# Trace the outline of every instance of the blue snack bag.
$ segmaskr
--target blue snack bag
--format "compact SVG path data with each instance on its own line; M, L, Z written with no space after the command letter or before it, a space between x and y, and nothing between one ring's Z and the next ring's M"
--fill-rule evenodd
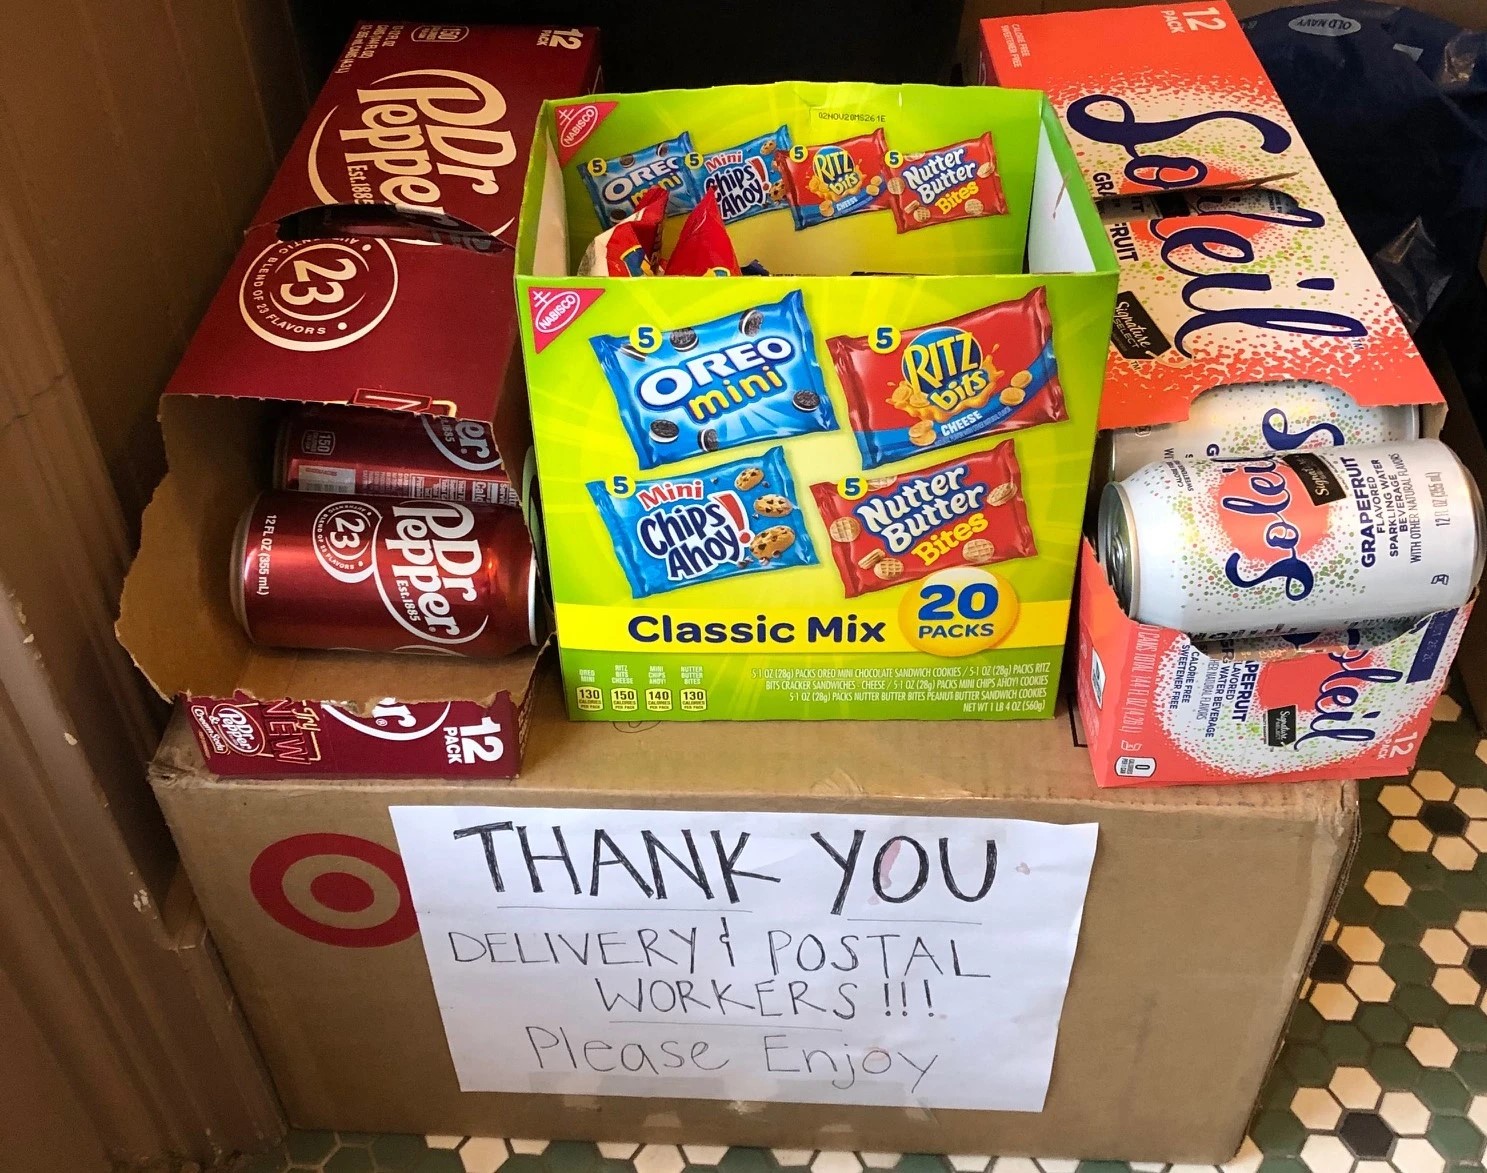
M610 159L591 158L580 167L601 225L609 226L634 213L637 199L649 188L658 184L669 193L666 215L683 214L693 209L702 195L700 172L702 157L695 151L689 131L675 137Z
M796 290L775 302L664 334L642 325L630 336L601 335L589 339L618 401L620 416L634 446L641 467L649 469L719 449L837 428L837 423L816 355L814 338L804 308L802 292ZM648 332L655 347L642 351L637 336Z
M785 184L776 159L777 152L789 150L792 144L788 126L782 125L778 129L727 149L704 154L702 164L703 189L715 191L725 223L736 222L764 212L787 209L789 205L786 195Z
M636 598L742 574L812 565L818 563L782 448L777 446L755 456L668 478L628 482L628 478L589 482L587 487L608 530L617 557Z

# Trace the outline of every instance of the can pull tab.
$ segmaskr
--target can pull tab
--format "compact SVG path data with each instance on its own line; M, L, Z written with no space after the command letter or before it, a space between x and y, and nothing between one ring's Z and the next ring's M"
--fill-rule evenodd
M458 218L437 212L393 204L364 204L345 203L313 206L286 216L277 223L278 239L286 242L350 237L393 239L409 243L450 245L487 253L511 250L512 246L498 237Z

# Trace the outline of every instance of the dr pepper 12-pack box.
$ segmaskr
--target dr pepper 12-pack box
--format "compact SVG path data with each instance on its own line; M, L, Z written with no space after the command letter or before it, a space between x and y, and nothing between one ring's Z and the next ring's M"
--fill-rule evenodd
M788 83L549 102L542 110L522 208L516 282L567 707L575 719L1000 718L1048 716L1056 694L1115 288L1116 263L1059 122L1041 93L1002 89ZM659 183L669 192L667 235L708 192L716 196L746 276L575 276L588 241L631 212L643 188Z

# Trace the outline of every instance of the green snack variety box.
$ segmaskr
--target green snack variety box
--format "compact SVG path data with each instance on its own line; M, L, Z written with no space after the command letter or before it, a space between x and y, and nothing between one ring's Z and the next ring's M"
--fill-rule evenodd
M575 719L1020 718L1050 715L1056 695L1116 284L1116 265L1070 148L1043 94L1009 89L783 83L547 102L542 112L523 199L516 273L544 531L568 709ZM688 212L711 194L749 276L573 276L593 238L618 222L610 245L621 254L637 196L658 182L668 193L667 246Z

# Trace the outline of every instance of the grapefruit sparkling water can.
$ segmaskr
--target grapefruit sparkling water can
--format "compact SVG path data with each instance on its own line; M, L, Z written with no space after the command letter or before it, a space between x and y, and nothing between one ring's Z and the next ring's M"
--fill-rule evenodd
M275 483L277 488L317 493L452 500L481 504L519 505L519 498L503 466L488 424L474 420L345 406L313 406L290 413L281 425L275 456Z
M1153 461L1202 457L1241 456L1329 447L1410 441L1420 437L1420 414L1415 404L1366 408L1334 386L1311 380L1291 380L1215 387L1195 398L1186 421L1115 430L1109 434L1109 480L1120 480Z
M521 512L507 508L423 499L338 498L309 493L273 492L261 494L242 519L233 548L230 585L236 614L251 641L267 646L498 657L540 642L535 558Z
M1285 453L1255 458L1173 460L1150 464L1104 490L1099 511L1099 556L1118 601L1131 619L1200 636L1235 637L1339 628L1361 621L1406 617L1460 606L1469 600L1483 569L1483 512L1476 484L1453 453L1437 440Z

